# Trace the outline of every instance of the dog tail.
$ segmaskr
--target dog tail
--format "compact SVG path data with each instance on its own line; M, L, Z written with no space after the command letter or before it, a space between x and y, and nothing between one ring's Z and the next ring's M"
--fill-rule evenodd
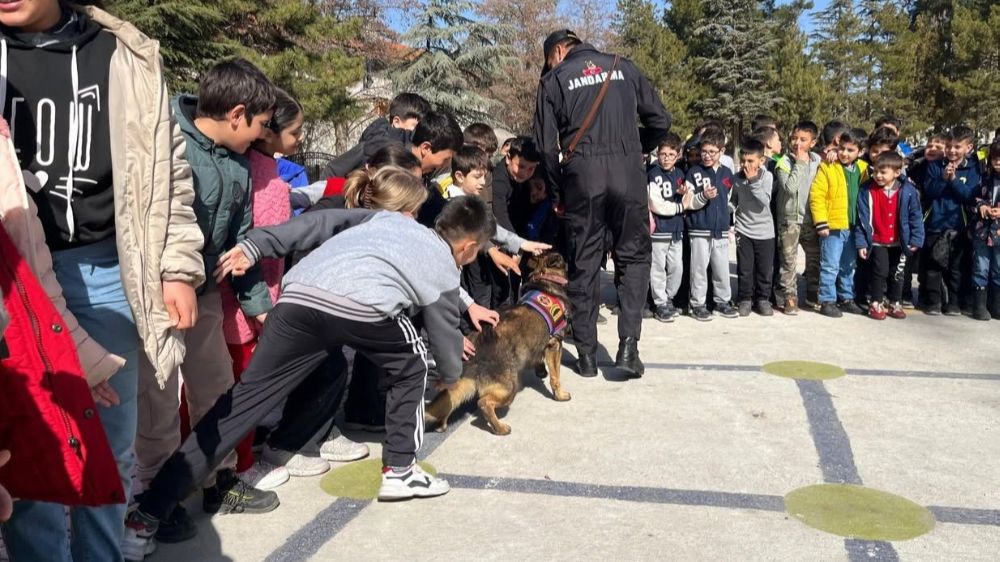
M477 391L475 382L472 378L461 377L453 389L440 392L425 410L425 420L429 423L445 422L456 408L475 397Z

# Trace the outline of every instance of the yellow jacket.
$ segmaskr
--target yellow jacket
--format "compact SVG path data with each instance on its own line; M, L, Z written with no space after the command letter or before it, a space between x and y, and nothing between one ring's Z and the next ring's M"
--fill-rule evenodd
M844 172L843 165L838 162L831 163L823 162L820 166L810 191L810 209L816 230L822 230L827 228L831 230L845 230L849 228L848 197L847 181ZM869 179L867 163L859 159L856 163L860 172L860 184L864 184Z

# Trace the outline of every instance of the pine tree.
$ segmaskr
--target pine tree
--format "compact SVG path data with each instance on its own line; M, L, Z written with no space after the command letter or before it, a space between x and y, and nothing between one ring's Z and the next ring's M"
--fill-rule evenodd
M202 0L106 0L105 5L108 11L116 16L133 24L147 35L159 41L169 90L173 92L189 92L197 90L197 75L215 62L235 53L237 49L236 43L218 33L219 28L225 23L225 15L217 2Z
M695 36L705 42L705 54L695 57L695 73L710 89L709 95L694 103L695 109L707 116L718 118L731 125L743 126L754 114L767 113L779 100L766 79L765 63L775 42L773 24L764 20L759 0L709 0L704 3L704 16L696 25Z
M615 47L625 56L631 59L647 77L660 94L661 98L672 117L674 128L683 131L693 127L695 118L691 106L707 92L695 79L687 53L687 48L667 26L662 15L656 13L656 9L650 0L619 0L615 28L617 39Z
M828 93L822 81L823 68L809 56L807 51L808 37L797 24L801 15L812 8L812 4L804 0L799 0L788 4L766 6L765 17L775 23L775 44L765 65L769 86L776 91L779 100L772 111L788 131L797 122L805 119L822 122L828 119L827 110Z
M825 83L831 94L831 116L849 122L856 122L859 114L855 96L861 89L862 85L864 62L859 44L863 29L862 22L856 14L852 0L832 0L826 9L815 14L813 18L816 27L812 36L813 42L813 53L825 70Z
M297 0L220 0L227 17L227 35L239 40L241 54L259 66L276 85L285 89L302 104L308 122L336 122L349 119L358 113L359 109L349 93L348 88L363 78L363 58L348 52L349 45L360 41L362 20L356 17L341 21L325 12L320 3ZM316 140L314 132L307 127L304 145L308 145Z
M966 123L975 127L982 133L1000 125L1000 5L971 1L955 2L951 33L953 58L943 86L951 105L941 108L941 119L944 124Z
M510 43L512 32L509 26L493 25L472 19L476 4L468 0L425 0L421 11L402 39L415 48L412 60L403 66L395 78L398 89L419 93L440 109L450 112L463 121L483 121L496 124L498 120L493 115L499 104L488 96L489 88L516 62L511 56Z
M879 86L885 111L903 120L903 136L920 136L935 123L934 91L939 78L930 73L927 61L933 60L935 51L933 39L928 33L927 25L912 26L910 15L904 2L895 1L883 4L877 16L883 36L878 55L879 67Z
M307 122L327 122L345 119L358 111L348 92L348 87L362 78L362 59L347 52L346 46L358 40L361 27L360 18L336 19L330 14L328 2L304 2L300 0L183 0L112 0L106 3L111 12L131 22L148 35L160 41L169 87L173 93L197 92L197 79L200 73L222 58L241 55L256 63L274 83L285 89L303 105ZM314 140L307 127L305 145Z

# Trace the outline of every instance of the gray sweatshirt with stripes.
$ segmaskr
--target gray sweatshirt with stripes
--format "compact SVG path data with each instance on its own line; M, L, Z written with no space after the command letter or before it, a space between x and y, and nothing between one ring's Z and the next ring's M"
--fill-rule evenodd
M424 327L428 333L432 352L444 382L456 382L462 373L463 339L459 330L460 304L459 294L460 270L455 262L450 245L434 231L399 213L383 211L333 209L309 213L278 226L251 230L239 245L254 263L263 257L279 257L294 251L318 247L285 274L279 303L293 303L359 322L376 322L403 314L410 316L422 313Z

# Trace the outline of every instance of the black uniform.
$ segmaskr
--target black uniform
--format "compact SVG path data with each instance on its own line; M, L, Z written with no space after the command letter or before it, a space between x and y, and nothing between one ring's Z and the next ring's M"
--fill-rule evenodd
M605 251L604 237L608 230L613 238L617 267L622 269L622 283L619 290L621 305L618 327L620 339L640 336L642 311L649 282L651 251L645 171L637 117L645 127L666 131L670 126L670 117L652 86L631 61L622 58L610 78L611 82L601 108L567 164L559 163L560 149L568 146L583 123L614 63L614 55L599 52L591 45L583 43L572 49L561 63L542 77L538 91L534 132L536 144L543 155L543 165L551 183L559 188L568 221L568 247L570 266L569 294L575 313L571 318L573 333L581 353L594 353L597 347L596 322L600 300L599 274Z

